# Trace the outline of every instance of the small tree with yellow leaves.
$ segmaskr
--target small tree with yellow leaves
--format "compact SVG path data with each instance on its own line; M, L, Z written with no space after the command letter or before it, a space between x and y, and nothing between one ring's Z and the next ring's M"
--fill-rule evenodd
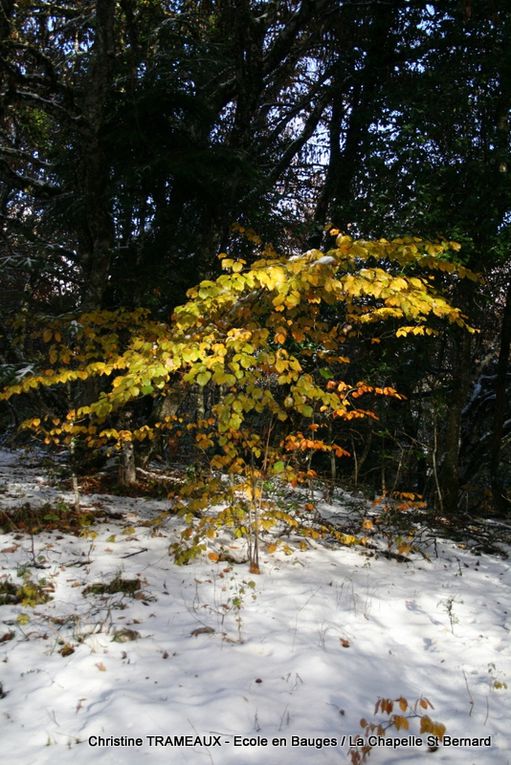
M90 404L71 408L64 417L41 416L25 422L48 443L59 441L70 443L79 435L91 449L109 444L117 447L153 439L161 432L178 439L191 432L197 449L207 456L211 472L202 482L196 477L181 493L180 506L189 524L173 549L177 559L183 562L207 547L220 528L230 528L235 536L247 538L252 571L257 571L260 542L265 539L273 550L272 531L284 524L305 536L320 536L324 531L305 518L284 512L269 500L265 487L272 478L296 484L314 477L313 454L325 454L333 460L349 455L342 443L337 443L333 423L377 416L359 401L367 394L403 398L390 386L377 387L349 378L349 360L343 351L348 334L365 326L390 325L396 336L433 335L445 321L469 329L465 318L434 286L435 271L473 280L477 277L448 257L458 246L451 242L427 242L417 239L361 241L339 234L331 251L312 250L292 258L279 257L273 251L249 265L243 260L221 256L223 274L215 280L205 280L188 292L188 302L175 310L170 323L151 321L145 312L91 313L76 317L72 336L56 322L46 328L42 337L49 345L50 367L4 390L3 399L43 386L76 385L94 378L102 379L101 392ZM152 424L118 425L117 415L143 396L164 397L181 388L212 389L214 403L199 418L196 412L189 419L177 410ZM222 508L216 512L206 510L218 500ZM339 541L349 543L355 538L339 534Z

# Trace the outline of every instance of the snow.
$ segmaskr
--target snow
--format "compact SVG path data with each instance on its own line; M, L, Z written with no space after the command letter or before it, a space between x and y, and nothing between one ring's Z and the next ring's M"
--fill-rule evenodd
M311 265L327 265L331 264L336 263L336 261L334 257L326 255L325 255L314 261L315 262Z
M448 736L491 737L491 746L442 747L432 755L427 746L375 747L367 760L374 765L423 762L505 765L510 764L511 674L509 592L511 577L509 561L495 556L475 555L449 541L437 541L438 556L400 563L353 548L316 547L291 555L263 555L261 576L250 575L247 567L202 559L177 568L167 550L177 534L178 520L171 518L158 528L146 523L168 506L168 501L95 495L82 498L82 503L122 515L94 525L95 537L50 532L32 536L11 532L0 536L0 579L21 583L24 574L53 585L52 600L36 606L0 605L0 637L13 632L15 637L0 643L2 762L29 765L143 763L304 765L348 762L349 736L361 735L360 718L372 721L376 699L404 697L411 703L423 695L435 706L429 717L446 725ZM20 458L20 453L0 451L0 509L72 500L72 496L51 487L36 457ZM123 593L97 595L82 592L90 583L108 583L118 575L141 583L134 597ZM207 736L197 746L162 746L148 736ZM142 746L92 746L98 736L142 738ZM410 731L388 729L387 737L419 736L417 720L410 720ZM310 739L307 746L292 746L292 735ZM324 738L337 740L337 746L319 746ZM284 739L288 746L272 745L274 737ZM61 656L63 643L75 652Z

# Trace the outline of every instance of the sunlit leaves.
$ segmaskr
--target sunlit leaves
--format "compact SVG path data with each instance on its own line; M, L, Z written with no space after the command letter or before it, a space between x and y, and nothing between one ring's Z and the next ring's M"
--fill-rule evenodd
M343 350L346 337L355 332L363 336L365 326L380 324L397 337L418 338L438 332L445 322L467 327L464 316L434 286L433 273L445 278L477 278L455 263L456 246L450 242L425 242L418 239L358 241L339 233L335 247L326 254L316 249L287 259L266 248L265 257L249 265L246 261L221 255L222 274L216 279L206 279L188 292L188 302L175 310L170 323L152 321L144 310L95 312L51 323L39 332L40 341L47 346L47 369L27 376L0 394L5 399L43 387L64 386L70 390L95 377L99 382L99 395L89 404L70 410L65 417L37 417L24 423L48 442L70 443L78 435L91 447L149 441L165 431L178 440L184 432L193 436L195 448L209 459L211 470L230 475L235 480L228 490L209 477L201 490L183 498L183 511L190 525L174 553L184 561L204 549L203 538L214 539L217 528L228 527L236 538L246 537L254 546L260 534L269 533L281 523L312 540L327 532L343 544L354 544L357 539L320 526L306 527L295 515L283 512L265 497L262 487L270 479L287 481L295 485L316 475L310 461L323 454L333 460L350 456L331 428L341 421L377 419L374 410L360 405L362 397L379 396L401 400L401 394L390 386L348 381L350 363ZM180 389L199 391L210 400L207 418L167 418L129 428L120 424L122 410L144 397L165 397ZM221 510L209 516L206 512L218 493ZM370 337L371 344L382 342L380 337Z
M81 381L100 376L110 381L99 399L77 415L101 422L137 397L162 393L178 381L203 387L212 384L227 389L244 389L248 398L238 410L225 395L214 411L221 432L240 427L249 411L263 412L267 408L283 422L290 407L306 419L317 413L348 419L370 416L369 412L353 406L351 402L364 392L398 397L398 393L389 389L332 386L333 370L321 366L318 378L303 373L303 360L310 353L304 342L314 345L317 356L337 350L341 340L336 327L320 320L320 306L337 304L337 315L344 313L345 320L355 325L391 321L398 337L432 335L438 329L425 324L429 316L466 326L460 312L433 290L429 281L419 274L425 269L475 278L446 257L458 248L451 242L424 242L415 238L358 242L343 233L337 236L336 247L326 255L314 249L299 257L262 259L247 267L245 261L224 257L221 264L226 272L215 280L205 280L189 292L189 302L175 310L171 326L150 321L144 310L88 313L71 322L67 329L55 324L42 330L42 341L50 343L49 360L54 369L27 377L3 392L3 398L48 386ZM268 389L260 395L260 384L274 375L282 391L278 396ZM121 340L122 334L128 332L128 342Z

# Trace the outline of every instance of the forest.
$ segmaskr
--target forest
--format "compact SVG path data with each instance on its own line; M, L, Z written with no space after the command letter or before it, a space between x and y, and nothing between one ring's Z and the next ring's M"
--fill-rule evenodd
M29 556L35 566L34 538L48 533L81 534L92 542L90 496L108 494L153 510L146 527L165 538L167 560L176 564L226 566L231 589L220 623L230 613L242 643L242 606L261 596L253 578L274 561L325 547L318 573L335 550L357 559L357 549L405 565L445 538L480 554L504 555L511 504L511 54L511 8L505 0L0 0L0 475L30 498L22 507L0 506L0 530L12 535L29 533ZM388 685L376 708L398 732L420 717L420 732L442 738L446 728L424 714L432 705L420 689L415 705ZM47 497L43 515L36 513L27 477L16 477L17 463L59 478L66 502ZM36 606L51 596L23 567L22 586L0 580L0 602ZM105 596L142 594L142 582L122 591L118 572ZM456 596L439 599L455 636ZM363 762L373 747L363 744L349 749L352 765ZM79 649L69 636L57 644L62 658ZM508 688L491 664L491 691ZM364 736L388 729L362 718ZM342 518L325 509L342 503ZM352 647L352 636L341 635L341 647ZM15 639L10 627L0 643ZM134 521L121 534L136 534ZM246 573L232 573L241 560Z
M138 461L152 448L167 459L208 462L208 447L181 436L180 420L219 419L214 407L246 397L247 376L269 393L259 409L245 401L230 430L244 429L277 449L288 436L318 424L326 451L301 449L304 464L335 481L362 486L374 495L395 491L418 493L442 514L505 512L509 506L510 470L509 350L511 336L509 126L511 63L507 50L511 20L507 3L291 2L15 2L3 0L1 20L1 333L2 422L8 435L25 420L42 420L36 438L59 441L45 424L104 397L121 369L122 394L105 407L68 419L103 437L90 443L129 447ZM157 369L171 353L176 311L200 283L194 331L201 355ZM233 304L242 295L262 291L268 306L249 325L266 330L255 344L243 340L226 355L214 351L211 332L243 331L250 319ZM287 270L304 253L321 262L319 283L299 284L287 303L281 288L306 272ZM374 389L393 388L401 402L368 399L363 411L351 399L360 382ZM270 269L275 262L281 276L237 286L246 273ZM209 290L222 281L222 262L232 275L219 288L234 291L223 307ZM296 359L296 366L281 383L274 354ZM459 308L459 317L434 309L425 293ZM255 368L231 361L245 341L245 355L257 354ZM333 381L342 384L336 404L320 398ZM332 469L329 448L336 441L345 454ZM330 278L337 281L329 293L311 297ZM299 385L283 423L282 402ZM132 368L134 351L147 373ZM81 434L66 431L67 444Z

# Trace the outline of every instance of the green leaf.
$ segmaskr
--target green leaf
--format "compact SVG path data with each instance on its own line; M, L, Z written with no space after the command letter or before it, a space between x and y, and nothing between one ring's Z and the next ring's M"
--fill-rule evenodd
M203 387L208 383L212 376L210 371L205 371L200 373L199 373L196 378L196 382L202 387Z

